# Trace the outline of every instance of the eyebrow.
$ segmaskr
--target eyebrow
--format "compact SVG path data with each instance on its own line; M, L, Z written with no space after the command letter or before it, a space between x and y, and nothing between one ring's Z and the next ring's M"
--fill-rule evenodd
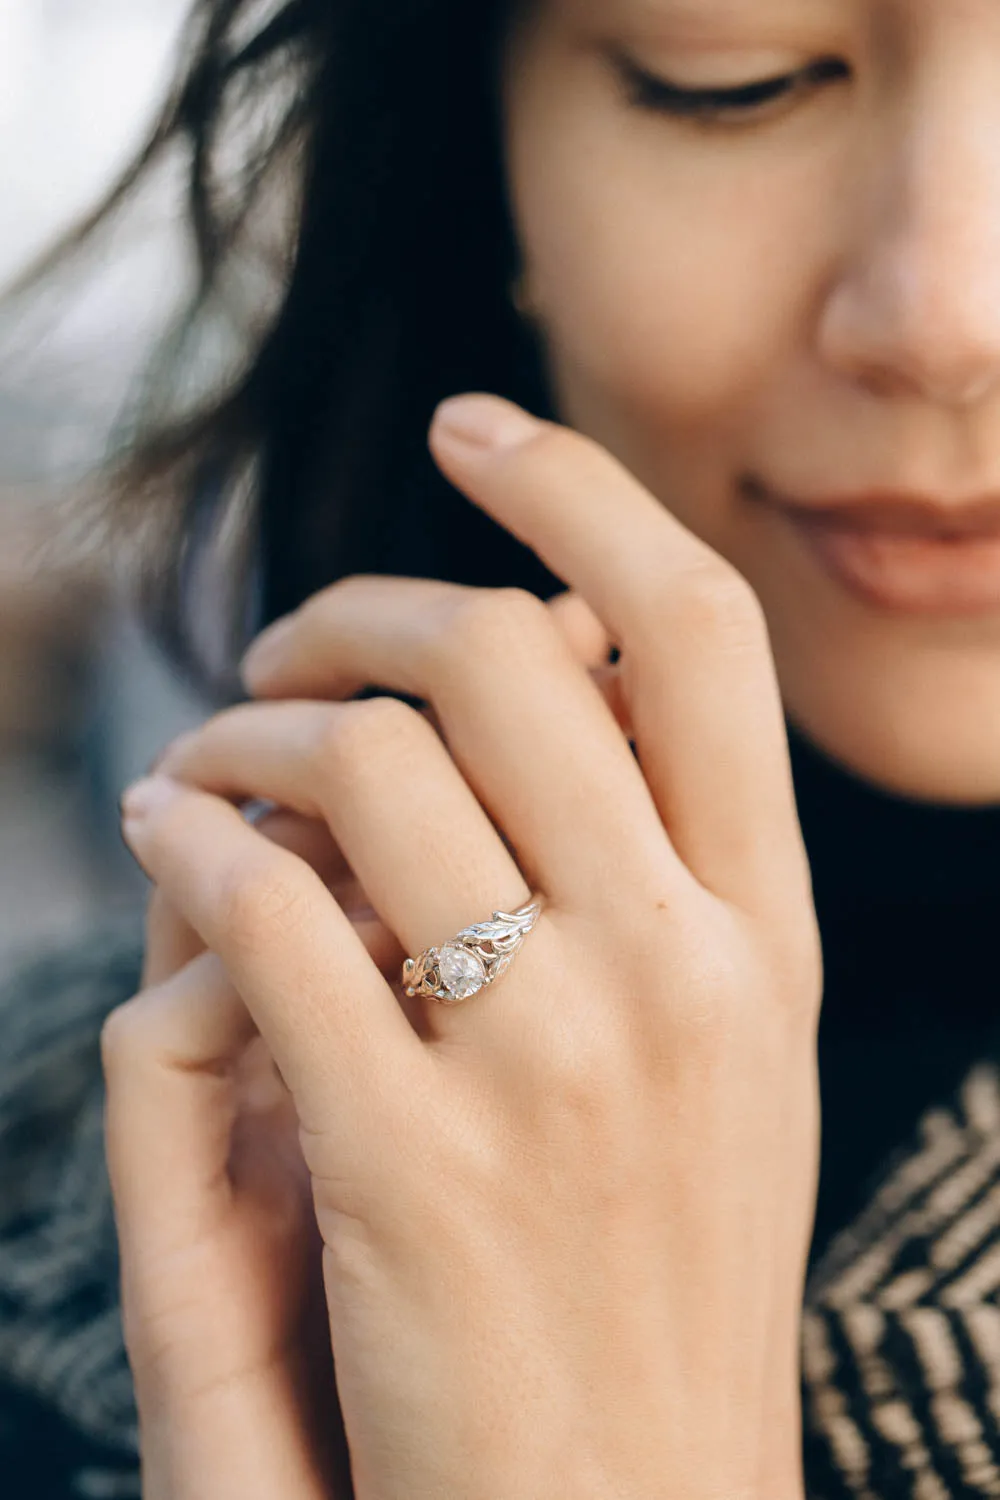
M844 0L554 0L569 24L578 23L599 34L622 31L632 34L639 44L718 48L797 44L821 45L832 22L844 22Z
M814 16L818 9L830 9L830 0L568 0L567 8L577 8L593 15L596 20L620 13L653 24L671 23L694 29L728 23L775 19L784 22Z

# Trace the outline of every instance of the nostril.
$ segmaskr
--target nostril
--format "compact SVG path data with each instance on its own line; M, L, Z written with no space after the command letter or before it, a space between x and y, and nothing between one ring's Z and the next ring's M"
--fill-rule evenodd
M817 352L827 366L878 398L918 399L940 407L967 408L986 399L1000 380L1000 260L987 276L979 259L975 266L952 235L942 240L940 227L909 223L907 228L885 226L876 243L869 243L841 264L825 290L816 330Z
M894 360L889 357L856 367L853 377L872 395L882 399L916 399L943 408L965 408L977 405L988 397L1000 381L1000 358L987 369L980 364L974 371L965 366L948 370L945 361L897 355Z
M956 408L970 407L979 403L989 395L1000 379L1000 364L987 370L980 367L974 371L967 368L956 368L949 372L942 364L913 376L913 384L922 397L936 406Z

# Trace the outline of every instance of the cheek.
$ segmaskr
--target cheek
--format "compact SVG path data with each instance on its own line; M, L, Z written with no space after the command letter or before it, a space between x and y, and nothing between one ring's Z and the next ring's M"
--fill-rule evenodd
M514 136L510 164L512 189L523 249L555 371L637 408L655 410L660 421L698 424L723 420L787 375L802 358L826 264L822 183L803 160L783 161L750 139L709 148L652 119L628 122L566 110L555 120L529 117Z

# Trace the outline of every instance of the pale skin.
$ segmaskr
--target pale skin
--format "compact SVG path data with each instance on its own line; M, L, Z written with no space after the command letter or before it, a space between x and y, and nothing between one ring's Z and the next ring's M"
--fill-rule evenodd
M834 755L890 790L967 804L1000 798L997 613L944 622L868 609L816 568L774 512L744 502L745 474L804 497L878 486L958 497L986 493L1000 476L1000 230L1000 14L990 0L767 0L585 4L552 0L511 41L505 75L511 181L524 251L526 297L545 340L565 431L479 397L438 414L431 447L449 479L547 561L572 594L548 609L525 597L396 580L349 580L315 599L250 654L246 681L261 702L230 711L167 752L157 777L126 800L125 836L157 886L143 989L108 1025L109 1152L123 1247L126 1328L143 1421L148 1496L340 1496L346 1477L319 1437L338 1402L316 1329L318 1255L358 1496L799 1497L797 1322L813 1203L818 1122L814 1048L822 975L781 709ZM540 890L544 916L502 984L452 1011L403 997L395 981L400 959ZM740 124L699 125L635 107L610 77L607 47L686 87L748 83L833 55L848 69ZM397 703L342 702L369 680L426 699L434 723ZM231 805L252 796L289 810L258 830Z

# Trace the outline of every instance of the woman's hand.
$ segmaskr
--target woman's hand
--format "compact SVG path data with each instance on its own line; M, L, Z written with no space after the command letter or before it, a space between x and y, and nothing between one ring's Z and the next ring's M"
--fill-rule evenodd
M344 1434L337 1405L315 1218L291 1100L224 969L189 925L154 890L147 918L145 961L139 994L112 1014L103 1036L107 1092L107 1142L124 1267L123 1314L141 1418L144 1496L149 1500L261 1496L261 1500L348 1500L352 1492ZM378 918L324 824L279 810L256 820L265 836L309 863L332 892L382 973L397 974L404 954ZM582 603L565 594L551 604L552 615L572 647L599 681L608 643Z
M346 1450L338 1417L321 1271L321 1248L291 1100L219 960L157 892L150 903L144 971L139 995L113 1013L102 1036L107 1086L106 1137L121 1248L123 1320L140 1411L144 1500L348 1500L351 1492ZM259 824L268 837L310 862L334 890L343 891L350 878L324 828L278 812ZM368 940L373 924L359 916L359 934Z
M446 406L433 429L434 451L448 476L542 557L585 601L621 651L617 716L538 603L521 593L360 578L332 588L266 637L249 659L250 686L272 697L345 694L370 681L429 701L445 740L399 702L255 704L227 712L170 751L159 776L126 799L126 836L145 867L225 966L293 1093L322 1236L331 1329L356 1491L362 1497L714 1496L793 1496L799 1489L797 1323L814 1192L817 1127L814 1039L820 989L819 949L776 684L761 611L747 585L593 444L486 397ZM327 824L384 923L413 955L497 908L511 910L542 890L547 910L503 981L455 1010L420 1001L407 1012L308 863L264 840L223 798L264 797ZM619 725L628 720L638 761Z

